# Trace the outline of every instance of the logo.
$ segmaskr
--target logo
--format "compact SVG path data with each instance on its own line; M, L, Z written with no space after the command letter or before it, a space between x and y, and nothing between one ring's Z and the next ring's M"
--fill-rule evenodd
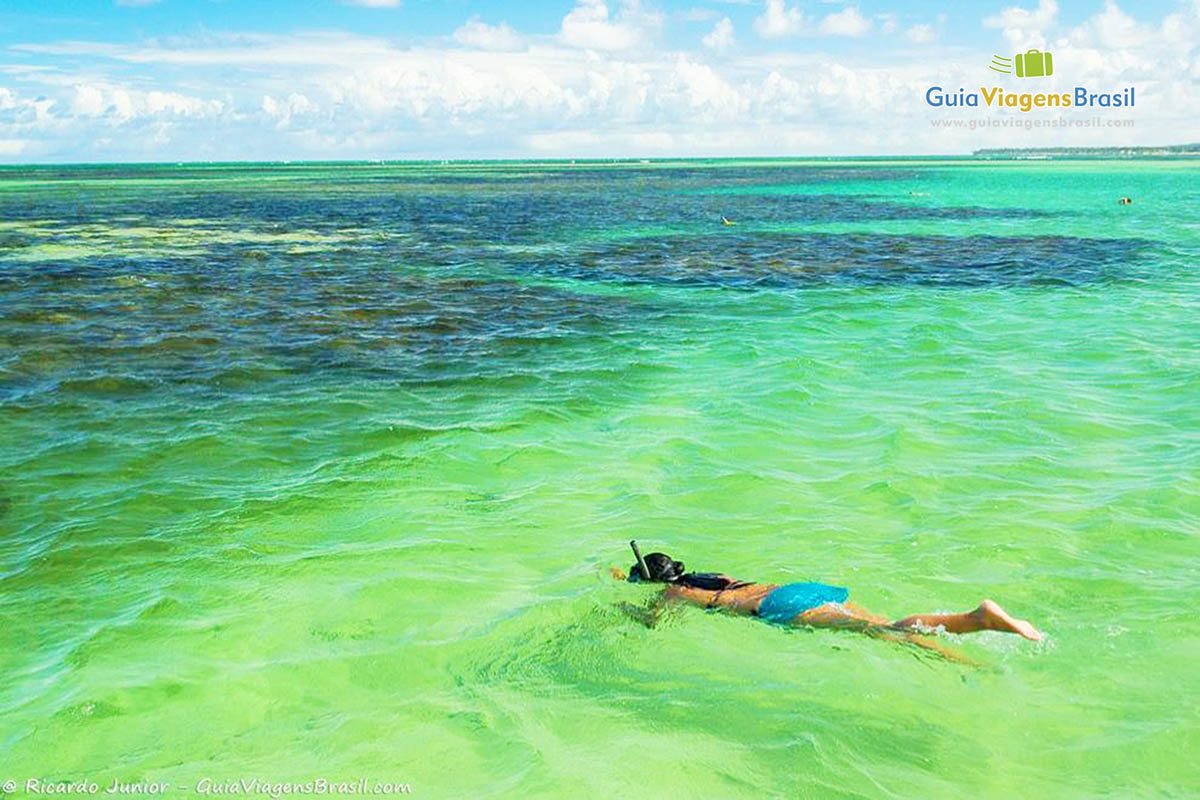
M1031 49L1023 53L1018 53L1012 58L997 55L993 55L989 68L994 71L1007 74L1013 74L1015 65L1015 75L1020 78L1045 77L1053 75L1053 61L1051 52L1042 52L1036 49Z
M1134 119L1106 119L1098 115L1084 119L1074 112L1089 109L1105 110L1135 107L1135 86L1105 87L1105 91L1092 91L1093 87L1076 85L1069 88L1061 75L1055 76L1053 53L1032 48L1011 56L993 55L988 66L991 71L1020 79L1056 77L1041 84L1022 84L1012 85L1012 81L996 81L1009 86L976 84L977 90L962 86L947 89L940 85L928 86L923 101L940 117L929 120L933 127L965 128L970 130L1005 127L1025 129L1083 127L1131 127ZM969 119L940 115L955 110L977 109L981 112L986 108L1000 113Z
M929 86L925 94L926 105L936 108L969 107L987 107L1001 109L1013 109L1023 113L1039 111L1044 109L1097 107L1104 108L1131 107L1135 106L1135 89L1131 86L1105 92L1091 92L1088 87L1076 86L1070 91L1049 93L1014 92L998 86L987 87L981 86L977 92L961 87L956 91L946 91L940 86ZM1054 74L1053 54L1033 48L1010 58L994 54L988 68L994 71L1022 78L1048 77Z

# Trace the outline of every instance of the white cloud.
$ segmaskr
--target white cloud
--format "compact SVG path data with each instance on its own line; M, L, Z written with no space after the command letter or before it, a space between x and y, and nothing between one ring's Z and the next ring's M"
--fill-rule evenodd
M577 4L562 20L560 38L566 44L577 47L605 51L625 50L645 44L651 31L661 25L661 16L643 11L638 0L623 0L620 10L615 18L611 18L606 0L578 0Z
M74 87L74 97L70 107L73 114L82 117L103 117L113 124L121 124L145 117L177 116L192 117L217 117L225 110L223 102L213 99L205 99L170 91L152 90L148 91L106 83L76 83Z
M1110 0L1101 10L1054 43L1054 53L1058 68L1070 63L1072 69L1098 81L1137 83L1138 105L1179 119L1181 123L1162 140L1196 140L1194 119L1200 116L1200 93L1196 90L1200 81L1200 3L1194 2L1166 16L1157 24L1137 21Z
M702 38L702 44L706 47L719 53L723 53L729 50L734 42L734 28L732 22L727 16L716 23L710 32Z
M394 8L400 6L400 0L346 0L352 5L370 8Z
M820 23L819 32L826 35L834 35L852 37L860 37L866 35L872 27L871 21L863 16L857 7L849 6L839 12L829 14Z
M1140 47L1145 45L1156 37L1156 32L1149 26L1141 24L1122 11L1114 0L1107 0L1102 11L1089 19L1072 33L1071 39L1086 41L1101 47L1117 49L1127 49ZM1173 24L1182 18L1178 14L1163 22Z
M908 28L905 32L905 37L910 41L916 44L929 44L936 40L936 33L934 29L931 25L923 23L918 23Z
M887 35L895 32L898 26L898 16L893 13L884 13L875 15L880 24L880 33Z
M1031 10L1018 6L1007 7L997 14L983 19L984 27L1001 29L1005 38L1010 45L1019 48L1029 45L1045 44L1044 32L1055 24L1059 8L1056 0L1039 0L1037 8Z
M679 57L672 74L666 77L664 91L660 103L666 108L676 111L675 118L689 119L694 122L735 119L739 118L746 110L747 97L723 78L710 66L693 61L685 57Z
M776 38L800 33L805 27L804 15L798 7L787 7L784 0L765 0L764 13L754 19L754 28L763 38Z
M1056 0L1039 0L1037 8L1031 11L1019 6L1005 8L998 14L989 17L984 20L984 26L994 28L1017 28L1039 30L1043 30L1055 21L1058 11L1058 5Z
M276 119L276 127L280 129L288 127L293 117L314 113L318 111L318 107L303 94L293 92L285 99L280 101L269 95L264 95L262 99L262 110L267 116Z
M478 15L474 15L453 33L453 39L463 45L483 50L498 51L515 51L524 48L524 39L506 23L502 22L498 25L489 25L481 21Z
M104 113L107 107L102 90L93 86L81 84L75 86L76 95L72 107L75 114L86 116L98 116Z

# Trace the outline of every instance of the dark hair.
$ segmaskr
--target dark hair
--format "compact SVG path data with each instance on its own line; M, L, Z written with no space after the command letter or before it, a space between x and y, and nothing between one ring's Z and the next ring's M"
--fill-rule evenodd
M654 552L643 557L650 574L649 576L643 575L639 564L634 564L630 570L630 580L647 580L655 582L676 582L682 577L685 571L684 563L673 559L669 556L660 552Z

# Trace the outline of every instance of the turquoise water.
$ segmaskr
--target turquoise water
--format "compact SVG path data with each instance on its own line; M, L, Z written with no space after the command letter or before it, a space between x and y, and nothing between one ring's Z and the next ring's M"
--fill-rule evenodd
M0 729L0 778L163 780L187 797L201 778L403 780L418 797L1095 797L1174 797L1200 793L1192 755L1200 745L1200 715L1190 690L1200 649L1200 550L1200 180L1188 162L957 163L892 162L64 167L0 169ZM631 537L701 569L772 582L813 579L849 586L854 600L885 615L968 608L990 596L1049 633L1042 645L992 633L948 639L981 666L966 666L849 633L794 630L683 608L649 631L617 610L650 590L610 580L609 566L628 566Z

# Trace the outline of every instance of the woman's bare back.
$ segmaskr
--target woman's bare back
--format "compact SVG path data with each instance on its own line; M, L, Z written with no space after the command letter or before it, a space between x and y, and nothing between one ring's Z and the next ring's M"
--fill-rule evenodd
M763 598L779 586L775 584L750 583L723 589L713 590L680 584L668 585L665 591L666 598L681 600L707 608L722 608L735 613L752 615L756 614Z

